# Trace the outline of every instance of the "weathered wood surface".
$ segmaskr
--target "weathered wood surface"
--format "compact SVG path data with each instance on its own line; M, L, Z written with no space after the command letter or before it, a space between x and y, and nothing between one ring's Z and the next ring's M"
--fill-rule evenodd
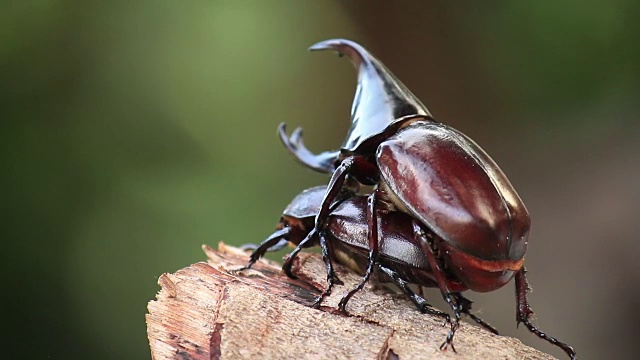
M158 282L161 287L156 300L149 301L146 319L152 359L416 359L552 359L552 357L522 344L518 339L494 335L473 325L463 323L455 336L456 353L438 350L449 331L441 319L419 313L404 296L366 287L352 298L347 307L348 316L335 310L342 294L356 284L360 277L338 266L337 272L346 285L335 287L333 294L324 301L321 310L309 307L325 284L325 270L319 255L302 254L294 267L299 280L288 279L280 270L280 264L260 260L252 269L237 273L233 271L245 264L248 258L246 253L221 243L218 250L203 245L208 261L194 264L171 274L162 274Z

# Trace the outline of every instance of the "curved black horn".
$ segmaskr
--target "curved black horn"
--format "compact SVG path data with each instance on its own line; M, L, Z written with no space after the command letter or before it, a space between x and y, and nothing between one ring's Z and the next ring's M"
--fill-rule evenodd
M381 133L391 125L403 119L419 117L432 117L425 105L418 99L375 57L360 45L352 41L343 39L331 39L314 44L308 49L312 51L332 49L349 58L358 70L358 83L351 111L352 125L342 149L354 151L366 140Z

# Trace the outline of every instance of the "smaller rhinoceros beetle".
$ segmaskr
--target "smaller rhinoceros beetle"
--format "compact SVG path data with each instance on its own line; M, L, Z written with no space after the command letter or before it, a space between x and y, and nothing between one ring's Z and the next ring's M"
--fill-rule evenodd
M277 230L259 245L247 244L242 248L253 250L248 263L243 269L249 268L267 252L280 250L290 243L298 246L290 253L282 268L290 277L295 278L292 269L293 260L302 248L317 245L321 242L328 242L333 250L331 259L324 253L323 259L328 268L332 268L332 260L337 261L357 272L363 273L367 266L368 243L367 234L368 229L366 212L367 196L354 196L335 204L327 222L327 231L318 234L314 230L314 220L326 191L326 186L318 186L304 191L295 197L283 212ZM448 314L432 308L423 297L416 294L408 285L413 284L425 287L438 287L437 283L424 250L423 242L414 235L411 216L400 212L387 212L379 210L377 214L379 218L379 231L381 235L380 258L376 265L382 280L394 283L415 305L420 312L440 316L453 326ZM449 285L453 292L454 300L461 311L490 332L498 334L496 329L470 312L472 302L459 293L467 288L458 281L448 279ZM323 298L332 292L329 285L313 305L319 306ZM339 302L343 312L351 293L346 293L344 301Z
M459 131L436 121L424 105L375 57L360 45L349 40L333 39L314 44L310 50L332 49L349 58L358 69L358 84L351 112L352 124L346 139L339 151L330 151L316 155L307 150L303 143L301 130L296 130L289 139L282 124L280 128L280 137L286 147L301 162L314 170L332 174L311 233L324 234L335 200L354 193L359 184L375 186L368 198L367 212L368 265L363 279L345 299L362 288L379 260L381 236L378 232L376 209L380 206L391 212L397 211L409 214L413 220L413 230L416 235L423 237L428 245L425 249L438 286L455 315L455 323L459 323L460 313L447 279L456 279L470 289L481 293L496 290L515 278L518 301L517 320L538 336L562 348L573 359L576 352L569 346L541 332L532 325L526 297L527 286L524 263L530 227L530 219L526 207L501 169L475 142ZM451 343L454 328L443 347ZM333 274L328 273L329 288L334 278ZM321 240L323 252L330 252ZM424 234L434 234L431 239Z

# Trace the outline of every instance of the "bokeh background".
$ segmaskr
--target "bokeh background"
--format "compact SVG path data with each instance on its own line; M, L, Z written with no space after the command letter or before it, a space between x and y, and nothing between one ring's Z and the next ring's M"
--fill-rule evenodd
M13 358L45 358L142 359L150 357L144 320L147 302L155 297L158 276L204 259L200 244L258 242L271 233L285 204L304 188L328 182L327 177L302 168L289 157L274 133L279 122L304 127L308 146L316 151L338 148L346 134L356 75L349 62L328 53L308 53L305 48L320 40L341 36L359 41L380 58L425 103L436 117L470 135L502 166L530 210L534 226L527 259L533 291L530 299L541 328L576 347L582 359L632 358L637 345L640 298L640 145L640 2L619 0L604 2L567 0L524 2L395 2L393 6L381 2L225 1L138 1L22 0L0 4L0 116L2 239L4 353ZM513 288L509 286L492 294L470 294L481 314L504 333L564 359L563 353L515 326Z

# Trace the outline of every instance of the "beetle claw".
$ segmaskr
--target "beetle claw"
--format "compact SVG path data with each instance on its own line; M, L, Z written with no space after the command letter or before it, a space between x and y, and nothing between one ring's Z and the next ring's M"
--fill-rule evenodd
M447 338L447 341L443 342L440 347L441 352L442 351L444 351L448 350L449 345L454 353L458 353L457 352L454 345L452 341L449 341Z
M292 263L295 256L289 256L284 262L282 268L282 269L289 278L294 279L298 279L298 277L293 274L292 269Z
M342 313L346 314L347 313L346 309L346 305L347 301L346 302L344 296L339 303L338 306L338 310Z
M344 285L344 283L341 279L336 276L338 275L333 275L332 280L333 278L333 284L342 285Z
M313 308L319 308L321 304L325 297L331 294L331 286L332 285L328 286L320 296L318 296L312 305Z
M319 308L323 300L323 296L319 296L314 302L312 305L313 308ZM329 295L328 293L327 295Z

